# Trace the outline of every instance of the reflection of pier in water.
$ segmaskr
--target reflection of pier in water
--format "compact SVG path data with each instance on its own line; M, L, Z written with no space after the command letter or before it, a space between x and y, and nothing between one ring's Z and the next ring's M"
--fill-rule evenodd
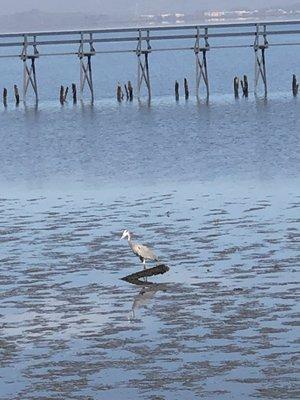
M300 33L299 26L300 20L294 21L271 21L265 22L186 25L148 27L103 29L97 30L76 30L62 31L6 33L0 34L0 48L20 48L19 53L1 54L0 58L18 57L22 60L24 72L23 85L23 99L25 100L29 85L33 89L36 101L38 101L38 92L36 62L40 57L53 57L69 55L78 57L80 64L80 91L82 96L85 85L89 91L93 102L94 92L92 72L92 57L98 54L104 55L116 53L120 55L126 53L135 54L138 62L137 91L139 98L143 83L145 85L148 97L151 98L150 62L149 55L154 52L171 51L191 51L195 54L196 68L196 93L198 97L200 84L203 81L207 99L210 93L208 74L208 64L207 55L210 50L222 49L247 48L254 50L255 70L255 92L260 78L262 82L265 95L267 94L266 50L273 46L300 45L298 41L277 41L281 37L298 37ZM49 51L55 46L56 51ZM214 42L219 39L225 42ZM172 45L173 41L176 40L176 45ZM241 42L237 39L246 39ZM133 49L130 44L134 44Z

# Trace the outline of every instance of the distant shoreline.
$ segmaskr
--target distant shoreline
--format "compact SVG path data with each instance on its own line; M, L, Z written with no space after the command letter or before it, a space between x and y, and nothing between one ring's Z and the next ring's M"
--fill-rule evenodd
M99 14L95 15L75 12L66 13L51 13L34 10L7 15L0 15L0 33L35 31L67 30L78 29L99 29L121 27L119 28L143 26L143 27L160 26L198 24L254 22L270 20L278 21L283 20L294 20L300 18L300 10L292 10L272 9L270 10L257 10L249 11L245 10L229 11L205 11L193 14L175 13L170 13L155 15L118 15L114 16L103 14Z

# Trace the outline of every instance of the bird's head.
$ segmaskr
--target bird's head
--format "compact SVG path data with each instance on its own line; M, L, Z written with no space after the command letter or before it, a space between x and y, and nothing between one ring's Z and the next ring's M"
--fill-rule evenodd
M123 232L121 239L125 239L127 237L129 241L131 237L131 235L129 231L125 229Z

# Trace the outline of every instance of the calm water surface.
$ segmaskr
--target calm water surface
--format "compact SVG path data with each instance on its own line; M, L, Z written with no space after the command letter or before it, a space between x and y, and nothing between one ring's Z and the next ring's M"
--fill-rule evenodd
M299 174L299 102L288 93L274 92L267 101L261 98L233 100L231 95L213 95L209 104L194 101L175 103L165 86L156 89L163 92L148 108L146 102L119 105L110 99L97 101L93 107L87 103L61 107L47 95L37 110L32 106L1 110L0 179L0 398L5 400L64 399L228 399L297 399L300 395L297 384L299 360L299 209L300 205ZM166 274L151 278L148 284L136 287L120 279L141 269L140 262L131 252L126 241L120 241L121 231L126 228L133 231L135 240L150 244L171 270Z

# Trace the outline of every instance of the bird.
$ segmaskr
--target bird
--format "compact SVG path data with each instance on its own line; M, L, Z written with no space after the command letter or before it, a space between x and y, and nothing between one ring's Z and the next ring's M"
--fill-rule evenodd
M144 269L146 269L146 260L155 261L159 261L158 257L155 254L152 249L147 246L143 245L144 244L133 243L131 239L131 234L126 228L123 232L121 239L125 239L126 238L128 239L128 243L133 253L139 257L144 266Z

